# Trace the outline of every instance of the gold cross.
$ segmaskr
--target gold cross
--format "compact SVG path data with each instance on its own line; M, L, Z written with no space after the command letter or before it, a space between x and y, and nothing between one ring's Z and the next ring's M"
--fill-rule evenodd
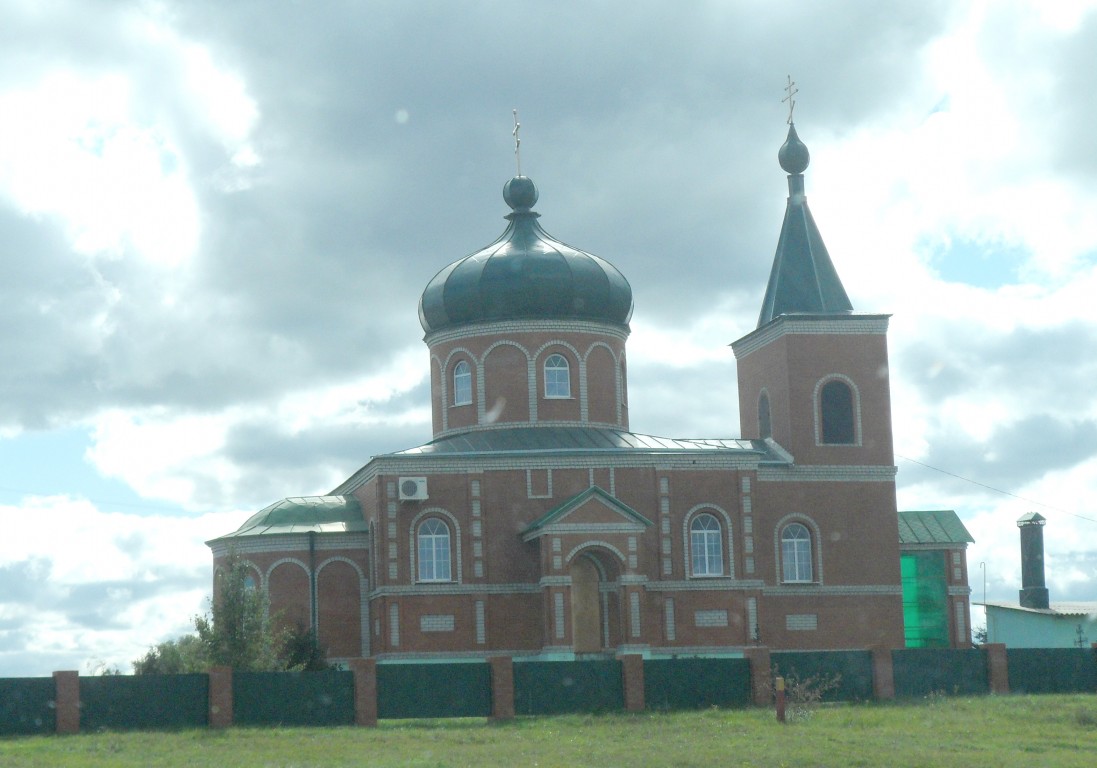
M515 145L514 149L516 161L517 176L521 176L520 159L520 145L521 141L519 136L520 124L518 117L518 109L513 109L512 111L514 119L514 127L512 133L514 139Z
M785 89L789 94L781 100L789 103L789 114L787 120L787 124L793 124L793 113L796 102L792 97L798 92L795 82L791 80L791 75L788 75L788 83Z

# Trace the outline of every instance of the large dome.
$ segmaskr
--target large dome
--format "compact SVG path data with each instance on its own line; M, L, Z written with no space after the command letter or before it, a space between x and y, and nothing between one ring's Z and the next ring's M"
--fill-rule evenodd
M623 275L609 262L556 240L546 233L537 222L538 214L530 210L539 197L535 185L528 177L516 176L504 185L504 199L513 211L505 217L511 222L505 232L493 243L443 269L428 284L420 300L419 311L421 324L426 332L480 322L519 319L583 319L628 324L633 308L631 287Z

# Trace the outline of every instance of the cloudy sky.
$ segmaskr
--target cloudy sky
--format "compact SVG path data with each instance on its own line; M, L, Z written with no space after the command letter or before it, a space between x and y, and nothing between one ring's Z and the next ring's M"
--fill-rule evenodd
M630 412L634 431L681 437L739 437L731 341L754 329L788 191L775 154L786 133L785 77L797 81L796 127L812 154L807 197L856 310L893 313L890 341L900 508L955 508L978 541L968 552L976 598L1015 600L1020 578L1015 520L1029 510L1045 515L1049 587L1053 600L1097 600L1097 152L1093 139L1097 4L1076 2L471 2L388 2L0 0L0 523L0 677L128 665L151 644L185 633L209 594L210 556L202 541L235 529L250 513L284 496L326 492L373 456L429 440L427 358L415 309L421 289L441 267L493 240L505 226L501 186L515 172L511 109L520 109L523 171L538 183L543 226L554 236L613 261L633 283L636 305L630 342Z

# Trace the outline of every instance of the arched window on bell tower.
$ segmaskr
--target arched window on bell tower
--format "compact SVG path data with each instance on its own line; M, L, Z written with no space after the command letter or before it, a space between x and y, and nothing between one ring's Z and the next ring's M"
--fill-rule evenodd
M826 445L857 445L857 419L856 394L851 384L842 379L834 378L825 382L818 392L818 419L819 429L818 434L820 443Z
M758 404L758 423L759 437L764 438L772 437L772 431L770 405L769 397L767 392L763 390L760 394Z

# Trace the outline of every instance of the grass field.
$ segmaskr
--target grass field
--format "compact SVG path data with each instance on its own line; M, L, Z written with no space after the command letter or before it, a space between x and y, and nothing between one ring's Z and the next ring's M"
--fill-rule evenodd
M912 703L825 706L785 725L777 724L772 712L759 709L522 718L497 725L479 720L384 722L377 729L327 728L196 730L169 732L110 732L61 737L0 738L0 766L7 768L75 766L113 768L171 766L234 766L295 768L341 766L413 766L421 768L515 766L620 766L629 768L683 766L795 766L799 768L818 766L1026 766L1097 766L1097 695L955 698L935 697Z

